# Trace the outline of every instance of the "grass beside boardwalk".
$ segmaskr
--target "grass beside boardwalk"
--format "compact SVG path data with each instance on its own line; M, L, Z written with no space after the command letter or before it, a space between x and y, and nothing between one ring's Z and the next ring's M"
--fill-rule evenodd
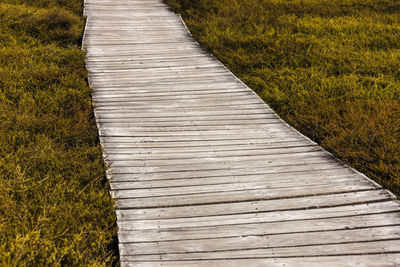
M84 25L81 0L1 0L0 5L0 266L54 266L58 265L79 266L111 265L117 260L115 240L116 233L115 218L112 201L109 195L97 132L93 117L90 94L84 62L85 55L79 47Z
M400 196L400 1L396 0L241 0L168 0L169 4L182 15L189 28L200 43L214 54L248 85L258 93L281 117L346 162Z

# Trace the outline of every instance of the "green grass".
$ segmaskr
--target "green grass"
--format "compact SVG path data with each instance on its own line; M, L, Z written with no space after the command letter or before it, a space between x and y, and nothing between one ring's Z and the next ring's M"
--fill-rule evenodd
M0 266L46 266L50 265L97 266L110 265L117 262L115 215L113 209L113 203L109 195L96 127L93 117L90 90L87 84L87 74L84 63L85 55L80 46L84 24L81 0L1 0L0 5L0 192Z
M195 38L265 100L282 118L346 162L400 196L400 2L396 0L256 0L168 0L169 5L181 14Z

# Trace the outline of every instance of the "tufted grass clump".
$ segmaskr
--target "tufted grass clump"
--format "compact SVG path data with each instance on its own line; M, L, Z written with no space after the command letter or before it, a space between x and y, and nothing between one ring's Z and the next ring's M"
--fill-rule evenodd
M337 1L315 0L167 0L171 7L182 14L185 21L196 39L255 91L284 119L347 163L359 170L400 196L400 2L396 0L343 0Z
M58 1L54 0L2 0L0 4L0 184L0 266L97 266L112 265L117 261L115 216L106 178L95 122L93 117L90 90L87 84L87 74L84 61L85 55L80 46L84 23L81 0Z

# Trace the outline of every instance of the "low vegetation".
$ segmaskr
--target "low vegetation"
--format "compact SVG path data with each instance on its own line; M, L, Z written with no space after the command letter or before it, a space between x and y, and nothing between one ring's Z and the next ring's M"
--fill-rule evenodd
M81 0L1 0L0 5L0 191L0 266L50 266L60 265L77 266L88 265L93 266L110 265L116 262L116 227L112 201L109 195L96 127L93 117L90 93L87 83L87 75L84 63L85 53L79 48L84 25Z
M400 196L400 2L396 0L256 0L167 0L171 7L181 13L194 37L264 99L281 117L346 162Z

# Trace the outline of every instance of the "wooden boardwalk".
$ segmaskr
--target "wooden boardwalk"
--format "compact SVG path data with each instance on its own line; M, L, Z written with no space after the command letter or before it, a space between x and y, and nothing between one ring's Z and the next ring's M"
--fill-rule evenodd
M86 0L85 11L88 18L84 39L87 50L87 63L98 125L106 162L110 164L109 173L112 195L117 203L121 265L129 266L400 266L400 203L386 190L342 163L282 121L263 101L193 40L179 17L168 9L162 0Z

